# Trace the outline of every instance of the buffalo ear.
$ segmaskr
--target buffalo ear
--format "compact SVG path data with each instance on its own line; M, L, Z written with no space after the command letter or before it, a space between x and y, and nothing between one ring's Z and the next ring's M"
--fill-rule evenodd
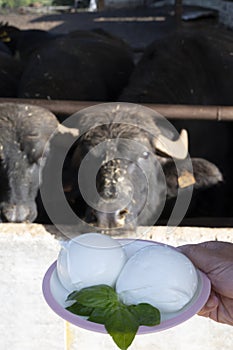
M177 196L178 188L183 188L191 186L194 186L195 189L204 188L210 187L224 180L220 171L216 165L204 159L200 158L192 158L192 172L188 167L186 162L178 162L179 172L179 177L178 175L176 166L173 160L169 159L162 165L164 173L166 178L167 188L167 196L171 198Z
M214 164L204 159L200 158L192 158L192 163L194 176L196 181L195 186L195 188L205 188L210 187L217 184L218 183L223 181L223 177L221 172L218 167Z

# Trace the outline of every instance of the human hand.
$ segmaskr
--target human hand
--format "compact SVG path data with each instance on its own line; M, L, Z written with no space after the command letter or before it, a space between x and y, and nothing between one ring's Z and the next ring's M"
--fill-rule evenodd
M183 253L193 262L195 266L201 270L207 275L211 282L212 287L210 296L207 302L198 314L212 319L217 322L233 325L233 243L214 241L210 241L202 243L180 246L178 250Z

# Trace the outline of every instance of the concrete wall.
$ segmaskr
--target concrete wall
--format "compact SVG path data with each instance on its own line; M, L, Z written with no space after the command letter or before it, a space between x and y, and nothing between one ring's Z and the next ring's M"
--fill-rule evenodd
M47 269L57 257L60 248L59 241L59 235L54 227L45 227L34 224L0 224L0 313L1 317L0 326L0 350L118 350L108 335L94 333L76 327L62 320L48 307L43 297L41 287L43 277ZM210 320L196 316L177 327L155 334L137 336L129 350L229 350L233 349L233 327L218 324ZM165 227L156 227L147 233L145 238L170 244L176 246L191 242L197 242L216 239L233 242L233 229L182 228L178 228L174 231L167 232Z
M220 22L224 24L230 28L233 28L233 2L226 1L222 1L224 2L221 2L221 5L219 13L219 18Z
M183 4L185 5L189 5L205 7L215 9L219 11L219 21L225 25L230 28L233 28L233 2L229 1L217 0L183 0ZM173 0L164 0L162 1L154 1L154 5L160 5L158 4L165 5L172 5L176 2Z
M194 0L196 1L190 0L183 0L183 3L189 5L193 5L206 7L215 9L219 11L219 21L225 25L230 28L233 28L233 2L228 1L216 0Z
M224 1L218 0L183 0L183 4L188 5L193 5L205 7L217 9L220 9L221 5L221 3Z

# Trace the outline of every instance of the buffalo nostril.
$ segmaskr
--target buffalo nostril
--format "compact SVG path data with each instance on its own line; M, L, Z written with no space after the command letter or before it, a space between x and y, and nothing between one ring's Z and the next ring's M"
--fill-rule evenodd
M9 222L20 222L33 221L33 220L30 208L28 206L22 205L6 205L2 210L2 212L3 220Z
M87 210L85 218L85 220L88 224L103 228L114 228L121 227L125 226L129 213L129 209L125 208L118 211L112 212L97 211L92 209Z
M127 216L129 212L127 208L120 210L118 214L118 217L121 219L127 218L125 217Z
M116 213L115 220L116 227L123 227L126 223L126 219L129 213L129 212L127 208L125 208Z

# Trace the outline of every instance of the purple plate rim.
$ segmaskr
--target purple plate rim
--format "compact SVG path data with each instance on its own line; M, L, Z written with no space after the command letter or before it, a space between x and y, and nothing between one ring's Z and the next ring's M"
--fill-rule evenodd
M197 269L198 274L202 284L202 288L199 292L194 303L189 307L178 315L171 318L167 320L162 321L159 325L150 327L148 326L140 326L137 335L152 333L162 331L170 328L182 323L186 321L199 312L209 298L211 287L210 281L206 275L201 271ZM72 313L61 306L55 299L51 291L50 284L51 278L53 273L56 268L57 261L54 261L45 274L43 279L42 286L42 290L45 300L52 310L59 316L70 323L74 324L74 325L84 329L101 333L107 333L104 325L91 322ZM128 240L130 244L130 242L135 241L139 241L148 242L154 244L170 246L169 245L154 241L138 239L119 239L119 241L124 241ZM171 246L169 247L176 249L176 248Z

